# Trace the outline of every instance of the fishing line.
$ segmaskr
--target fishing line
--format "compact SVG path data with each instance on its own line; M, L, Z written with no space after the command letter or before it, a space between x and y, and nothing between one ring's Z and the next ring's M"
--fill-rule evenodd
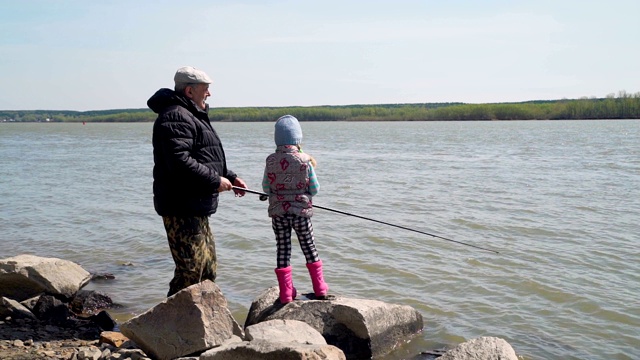
M482 250L487 251L498 254L500 253L498 251L486 248L463 242L447 238L441 236L418 230L399 225L386 222L339 210L321 206L313 204L313 208L321 209L337 213L362 219L410 231L426 235L440 239L456 243L462 245L471 247ZM259 195L261 200L264 198L266 200L268 194L261 192L243 188L235 186L232 186L233 189Z

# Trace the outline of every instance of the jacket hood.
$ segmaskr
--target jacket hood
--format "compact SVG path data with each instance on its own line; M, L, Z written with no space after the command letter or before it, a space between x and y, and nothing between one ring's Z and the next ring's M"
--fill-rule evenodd
M189 99L184 97L177 93L173 90L168 88L163 88L158 90L155 94L151 96L147 102L148 107L156 113L161 113L165 109L170 106L178 105L190 110L198 110L193 102Z

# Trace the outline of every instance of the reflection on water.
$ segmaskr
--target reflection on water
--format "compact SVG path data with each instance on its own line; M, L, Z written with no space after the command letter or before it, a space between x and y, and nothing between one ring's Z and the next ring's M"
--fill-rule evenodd
M425 316L425 333L386 359L400 359L483 335L503 337L526 359L640 359L640 304L637 294L640 284L637 216L640 210L640 121L509 122L431 122L389 123L303 122L304 149L318 160L317 171L321 187L316 204L500 251L499 255L441 239L319 209L313 219L318 249L325 264L325 277L334 293L413 306ZM151 188L151 124L0 124L0 253L3 258L23 253L65 258L79 263L89 271L114 273L116 280L94 282L88 286L107 293L122 307L111 312L119 320L127 319L164 299L173 268L160 217L153 212ZM275 286L275 245L265 203L250 194L241 199L223 193L219 213L211 218L220 261L218 281L238 322L243 323L252 300L266 286ZM215 123L228 155L229 165L259 191L265 157L273 150L272 123ZM303 292L312 290L301 252L293 250L294 282Z

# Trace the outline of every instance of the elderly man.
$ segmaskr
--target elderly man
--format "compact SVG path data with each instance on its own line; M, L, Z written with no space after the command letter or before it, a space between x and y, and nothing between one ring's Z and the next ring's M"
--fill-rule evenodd
M154 205L157 213L162 216L170 248L175 265L174 276L170 283L169 297L184 288L206 279L215 281L217 262L214 238L207 219L217 211L219 192L232 190L232 186L246 188L246 183L227 167L225 153L221 142L208 117L208 105L205 100L210 96L209 86L212 82L206 73L193 67L187 66L178 69L174 76L175 86L174 90L166 88L160 89L146 103L158 116L154 123L152 139L154 159L153 178ZM237 196L243 196L244 192L233 189Z

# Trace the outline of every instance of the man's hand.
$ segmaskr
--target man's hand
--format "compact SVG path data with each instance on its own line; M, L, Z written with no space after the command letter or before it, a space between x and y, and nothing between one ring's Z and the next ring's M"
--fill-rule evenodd
M246 183L240 178L238 177L235 178L233 185L234 186L246 189L247 187ZM241 190L233 189L236 197L241 197L245 195L245 192Z
M232 185L230 181L226 178L224 177L220 177L221 181L219 188L217 190L220 194L220 192L232 190Z

